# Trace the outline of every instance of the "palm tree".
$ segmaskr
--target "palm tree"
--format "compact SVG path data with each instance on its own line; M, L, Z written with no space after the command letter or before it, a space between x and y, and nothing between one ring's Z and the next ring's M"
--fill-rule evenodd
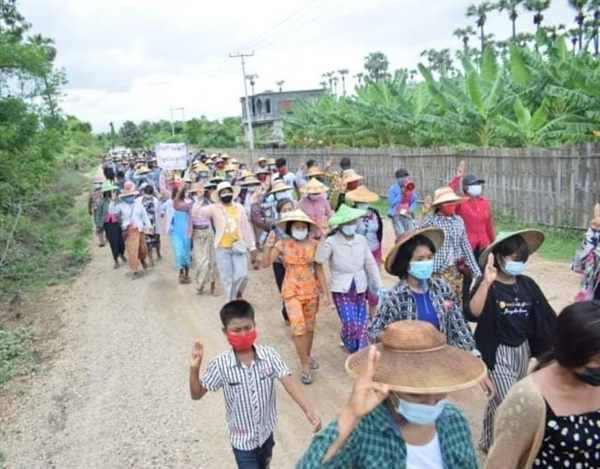
M570 6L578 12L574 19L578 26L578 31L579 51L583 50L582 49L583 43L583 28L586 16L584 12L584 8L588 5L588 0L567 0Z
M55 60L57 53L54 40L50 38L45 37L40 34L36 34L28 38L29 43L37 46L43 49L44 52L48 61L52 62Z
M340 79L336 76L333 76L332 79L334 93L337 97L337 87L339 80Z
M343 95L345 96L346 95L345 76L350 72L346 69L340 69L342 70L338 70L338 72L341 78L342 84Z
M570 41L573 47L572 52L573 58L576 54L577 50L577 44L579 41L579 29L577 28L573 28L569 30L568 29L566 36Z
M484 27L487 20L487 14L493 10L493 5L489 2L483 2L476 5L472 5L468 7L466 14L468 18L472 17L476 17L476 24L480 30L481 52L483 53L485 46L485 36Z
M323 89L327 89L327 82L325 81L323 81L319 83L320 85Z
M278 86L279 90L279 92L282 92L282 87L285 82L284 80L279 80L281 81L277 81L276 84Z
M529 11L534 13L533 22L536 27L536 31L539 29L544 19L543 12L549 9L551 4L551 0L525 0L524 6L525 10Z
M494 7L499 11L502 12L506 11L512 24L512 35L513 41L516 37L516 21L519 15L518 11L519 7L523 2L525 0L499 0L498 4Z
M359 86L362 85L363 80L364 76L364 73L360 72L355 75L354 74L354 78L356 78L358 82Z
M326 72L323 76L327 78L329 85L330 90L333 90L333 77L335 73L334 71L329 71L331 72Z
M389 62L386 55L379 51L375 52L372 52L367 55L364 60L364 67L367 71L370 78L375 81L378 81L384 78L388 75L387 71L389 66Z
M463 28L459 28L454 31L453 35L462 41L463 47L463 52L468 55L469 47L469 42L471 37L475 36L475 30L470 26Z
M256 74L249 74L247 75L246 76L246 80L247 79L251 87L252 95L253 97L255 94L255 89L256 79L260 77Z
M589 0L588 12L592 13L593 20L592 31L593 31L594 49L595 56L598 56L600 43L599 45L600 15L600 0Z
M558 24L560 25L556 25L544 26L540 28L540 29L545 32L547 37L552 41L554 42L558 38L559 34L560 31L564 31L567 27L563 24Z

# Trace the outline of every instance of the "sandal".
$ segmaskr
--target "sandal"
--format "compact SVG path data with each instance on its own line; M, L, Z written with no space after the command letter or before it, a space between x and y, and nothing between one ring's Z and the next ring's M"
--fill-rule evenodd
M309 372L307 373L302 373L301 376L301 382L306 385L309 385L313 383L313 379L311 373Z
M320 367L320 365L317 359L315 358L311 358L309 362L310 368L310 369L315 370L319 369Z
M191 278L189 276L185 276L183 279L182 283L185 284L191 284L192 282Z

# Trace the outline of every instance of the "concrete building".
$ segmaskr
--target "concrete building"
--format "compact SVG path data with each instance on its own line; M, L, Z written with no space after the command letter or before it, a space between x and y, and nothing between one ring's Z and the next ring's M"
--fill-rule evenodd
M294 102L300 100L316 100L325 93L325 89L314 89L312 90L286 91L266 91L249 97L250 103L250 111L252 114L252 122L255 138L255 144L258 146L270 146L275 147L283 145L285 142L282 128L284 115L292 113ZM240 98L242 109L242 118L245 134L247 136L248 125L248 121L246 113L245 98Z

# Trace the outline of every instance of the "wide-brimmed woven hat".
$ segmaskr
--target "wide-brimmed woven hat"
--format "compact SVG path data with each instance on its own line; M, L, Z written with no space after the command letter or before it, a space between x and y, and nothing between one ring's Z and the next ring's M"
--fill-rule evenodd
M221 154L220 157L224 160L229 160L230 158L230 156L228 154L224 153L225 154Z
M146 174L152 171L148 168L148 167L144 165L145 166L141 166L136 172L136 174Z
M263 168L259 167L259 169L258 167L254 173L254 174L258 176L258 175L263 174L269 174L270 172L268 168L267 167Z
M251 172L245 169L240 171L239 179L243 180L251 176L253 176L255 175Z
M239 185L245 187L251 186L260 185L261 183L254 175L250 175L242 180Z
M103 193L108 192L110 192L118 189L118 186L114 185L107 181L102 184L101 190Z
M273 194L279 192L291 190L293 188L289 186L288 186L281 180L277 180L272 184L270 192L268 193Z
M119 193L119 197L124 197L138 194L138 192L135 187L135 184L131 181L126 181L120 194Z
M448 345L444 336L430 323L417 320L402 320L389 325L381 337L381 342L375 345L381 356L373 380L387 385L393 391L420 394L433 394L453 392L475 386L486 376L487 370L485 363L474 355L457 347ZM356 377L365 369L369 352L368 346L349 356L344 366L349 376Z
M364 176L358 175L355 171L354 169L349 169L344 171L343 170L343 174L342 178L343 182L348 183L364 180Z
M235 171L237 170L237 166L233 164L230 163L225 166L224 171L227 172Z
M317 166L311 166L307 171L307 177L314 177L321 176L325 174L323 170L322 170Z
M233 159L230 159L229 163L234 165L238 165L241 163L235 158L231 158Z
M545 235L542 231L534 229L526 229L513 232L499 232L495 240L480 254L479 262L482 267L486 264L489 254L501 243L512 237L519 236L523 238L527 245L530 255L539 249L539 248L543 243L545 239Z
M446 186L437 189L434 193L434 199L431 206L435 206L450 203L457 204L465 202L467 199L463 197L457 195L451 187Z
M311 179L302 187L301 192L308 195L313 194L318 194L326 192L329 190L325 185L316 179Z
M209 168L204 164L200 162L196 162L192 167L193 170L200 173L203 172L209 172Z
M353 190L346 193L345 199L357 203L372 203L376 202L381 198L377 194L371 191L364 186L359 186L358 188Z
M264 162L268 161L266 160L268 159L264 156L262 156L258 158L257 163Z
M300 209L297 209L290 212L285 213L280 220L275 223L276 225L284 227L288 222L298 221L307 223L309 226L313 226L317 227L317 225L305 212Z
M270 158L267 160L267 164L270 165L274 165L276 164L276 160L274 158Z
M214 184L217 185L221 182L224 181L224 178L218 176L212 177L214 178L209 179L209 183L210 182Z
M226 189L231 189L233 192L233 199L235 200L239 195L241 188L238 186L232 186L228 181L223 181L218 184L216 190L211 194L211 198L212 202L217 203L219 202L219 193Z
M392 275L396 275L397 274L391 269L399 250L402 246L411 239L419 235L427 237L432 242L436 249L436 251L440 249L444 241L444 232L440 228L434 227L430 227L421 230L404 232L396 240L395 244L385 258L385 270Z
M341 204L337 211L333 215L328 221L328 226L336 226L350 222L358 219L366 215L369 212L366 210L352 208L345 204Z

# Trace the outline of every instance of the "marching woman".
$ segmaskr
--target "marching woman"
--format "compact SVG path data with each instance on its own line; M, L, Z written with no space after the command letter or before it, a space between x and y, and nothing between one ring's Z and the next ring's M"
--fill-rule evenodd
M365 237L356 233L358 219L366 215L366 211L351 208L343 203L337 211L329 221L329 226L338 227L335 234L327 238L325 242L320 245L316 257L316 262L320 264L329 263L331 274L329 287L333 300L342 323L341 337L343 345L348 352L353 353L367 346L369 342L366 333L368 317L366 302L367 286L372 285L379 291L382 286L379 270Z
M572 270L578 273L582 274L581 289L576 297L576 301L582 301L594 299L600 300L600 253L597 248L600 244L600 204L596 204L594 208L594 215L590 223L590 226L585 235L582 244L576 253L571 266Z
M290 322L293 339L301 363L301 382L308 385L313 382L311 370L317 369L319 365L316 359L312 356L312 348L317 314L319 307L319 295L323 292L325 304L329 304L329 295L322 265L315 262L318 242L310 236L310 231L319 227L305 213L298 209L288 213L275 224L284 230L289 238L277 240L274 231L269 234L266 244L268 256L268 263L263 261L263 265L274 262L281 257L285 270L285 275L282 287L282 295Z
M116 204L118 200L116 196L117 186L109 183L104 183L101 190L103 197L99 205L95 214L97 227L101 223L107 240L111 249L111 253L114 261L114 269L119 268L119 258L126 263L125 255L125 245L122 230L116 214Z
M186 199L186 188L184 184L181 184L173 190L173 214L168 231L171 237L171 241L174 252L174 258L176 267L179 272L179 281L182 285L191 283L189 272L191 260L191 245L192 231L193 227L191 214L193 202Z
M481 272L469 243L464 222L456 213L456 207L467 199L456 195L451 187L443 187L435 190L433 204L434 214L426 216L419 228L438 227L444 232L444 243L437 251L434 260L434 273L443 278L450 284L461 306L462 304L462 295L463 275L468 272L473 278L481 276ZM427 202L423 208L426 213L430 208Z
M139 277L139 265L141 264L144 270L148 267L146 262L147 252L147 246L145 237L145 233L149 231L152 226L146 211L141 203L140 199L136 199L138 192L135 188L135 184L131 181L127 181L119 196L122 202L116 206L115 212L121 224L127 253L128 263L135 279Z
M379 269L381 268L382 260L382 251L383 223L378 210L371 205L379 200L379 196L375 193L369 190L364 185L346 194L346 200L353 203L355 208L368 211L365 215L357 220L357 234L364 235ZM379 289L370 283L367 296L369 307L369 317L374 318L379 300Z
M543 244L544 234L537 230L523 230L512 233L500 233L494 242L481 255L480 262L484 270L484 276L473 288L470 304L470 313L479 320L475 333L475 341L490 372L490 376L496 390L496 395L487 405L484 419L480 447L487 452L492 444L492 431L495 412L511 388L527 374L530 357L537 357L549 350L552 345L552 333L556 319L556 315L540 288L534 280L524 275L527 259Z
M315 178L308 181L301 190L304 195L298 203L298 208L308 215L317 225L324 225L332 215L332 211L326 196L328 189L327 187Z
M148 255L152 268L155 264L153 256L153 251L156 250L158 260L162 259L161 250L161 245L160 232L161 234L160 223L158 217L163 210L160 202L155 195L155 190L153 186L147 184L142 188L143 194L141 198L141 202L145 209L152 225L151 233L146 235L146 240L148 248Z
M278 257L272 264L275 279L279 292L281 293L285 276L285 269L281 257ZM288 199L284 199L277 202L277 206L276 207L279 219L286 214L294 210L294 204L292 200ZM275 220L273 220L271 231L275 233L275 242L289 238L284 229L274 224ZM289 319L284 300L281 311L283 318L287 326L291 325ZM264 268L268 267L269 263L269 258L268 253L261 258L261 267Z
M196 287L198 294L202 294L206 285L210 283L210 291L213 296L220 296L216 286L217 276L216 257L214 243L214 233L211 221L210 219L201 215L199 211L201 208L210 205L210 200L203 196L204 191L201 184L196 184L194 189L198 194L194 203L192 210L194 257L196 260Z
M573 304L567 307L558 315L553 337L553 346L549 353L541 357L534 373L522 380L510 391L497 411L494 428L494 441L485 464L485 469L514 469L571 468L590 469L599 467L600 459L600 301L587 301Z

